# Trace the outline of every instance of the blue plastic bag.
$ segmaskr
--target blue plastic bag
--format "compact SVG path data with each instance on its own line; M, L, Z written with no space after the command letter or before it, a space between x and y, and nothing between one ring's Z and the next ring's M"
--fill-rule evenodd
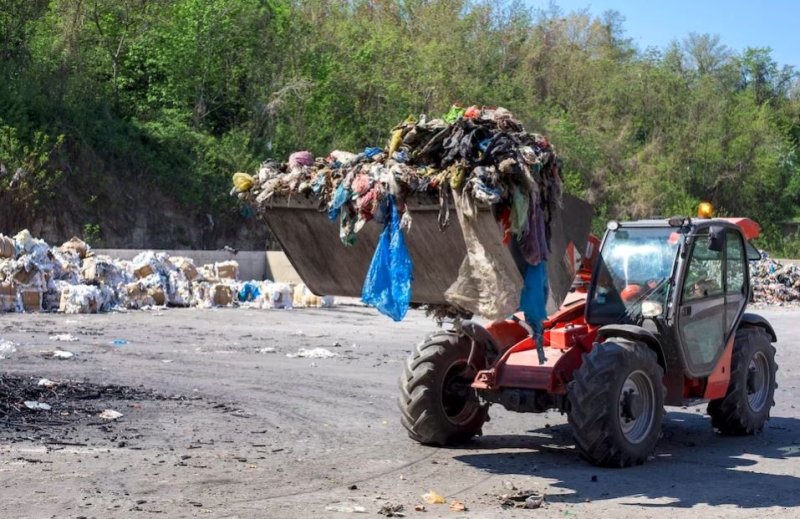
M543 321L548 317L546 308L549 292L549 284L547 274L546 261L541 261L536 265L528 264L526 270L524 278L524 286L521 294L520 303L520 309L524 312L525 321L530 325L534 332L534 337L539 345L543 344L544 334ZM540 348L540 363L544 363L542 350Z
M260 290L254 283L246 282L243 286L238 295L239 302L245 302L252 301L258 298L261 294Z
M411 287L413 266L411 258L405 243L404 237L400 224L400 219L393 198L389 197L389 214L383 231L381 235L363 286L362 295L363 302L378 309L382 313L397 321L401 321L406 315L411 297Z
M337 186L328 214L331 221L335 221L339 216L341 208L347 201L351 194L351 190L344 188L344 181Z
M367 147L369 148L365 148L364 152L363 152L367 159L371 159L379 154L383 152L383 149L375 147Z
M543 332L543 326L542 321L547 319L547 311L546 307L549 290L549 285L547 276L546 261L542 261L535 265L528 264L524 278L524 285L521 296L520 307L524 314L526 322L539 334Z

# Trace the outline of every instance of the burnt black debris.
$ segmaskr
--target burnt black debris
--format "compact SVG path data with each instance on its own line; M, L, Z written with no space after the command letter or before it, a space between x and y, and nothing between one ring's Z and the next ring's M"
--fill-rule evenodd
M36 440L57 445L83 446L79 441L67 441L77 430L77 426L100 426L109 431L113 424L100 418L103 411L123 403L163 400L167 398L150 390L114 385L101 385L87 382L73 381L55 382L37 377L25 377L0 374L0 441Z

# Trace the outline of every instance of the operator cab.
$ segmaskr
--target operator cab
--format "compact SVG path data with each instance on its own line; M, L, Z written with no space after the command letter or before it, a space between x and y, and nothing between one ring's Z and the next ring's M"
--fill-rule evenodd
M667 220L645 220L630 222L610 222L602 243L593 278L587 295L586 322L595 325L625 324L641 326L653 332L665 350L679 350L686 373L694 377L707 375L712 372L737 326L750 295L748 260L754 247L748 255L747 229L727 219L694 219L678 217ZM676 344L679 348L668 348L666 343Z

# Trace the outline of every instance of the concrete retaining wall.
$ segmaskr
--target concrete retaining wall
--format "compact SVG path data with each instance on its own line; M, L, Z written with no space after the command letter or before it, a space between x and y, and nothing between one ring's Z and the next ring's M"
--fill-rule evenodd
M183 256L191 258L198 267L202 265L231 260L237 261L239 265L239 279L244 280L267 280L298 283L302 282L298 274L291 265L283 252L245 251L240 251L236 254L223 251L195 250L164 250L159 252L165 252L170 256ZM130 260L143 251L134 249L93 249L96 254L101 254L124 260Z

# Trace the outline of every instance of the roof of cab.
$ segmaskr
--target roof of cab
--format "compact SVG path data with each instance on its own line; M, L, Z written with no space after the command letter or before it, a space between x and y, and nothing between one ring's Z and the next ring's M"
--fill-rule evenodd
M750 240L759 236L760 230L759 224L748 218L738 217L736 218L714 218L710 219L696 218L691 218L691 223L706 226L715 223L721 223L738 227L742 232L746 240ZM642 220L619 222L621 227L670 227L669 219L644 219Z

